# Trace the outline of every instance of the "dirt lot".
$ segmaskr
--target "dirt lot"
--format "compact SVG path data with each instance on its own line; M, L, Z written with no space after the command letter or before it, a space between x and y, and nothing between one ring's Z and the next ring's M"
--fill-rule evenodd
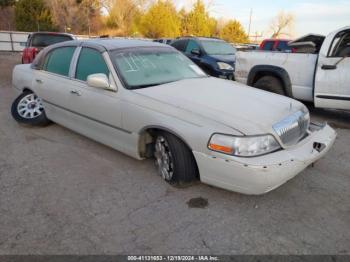
M330 122L337 129L338 135L335 145L326 157L277 190L263 196L246 196L211 187L200 183L185 189L177 189L168 185L157 176L152 161L139 162L111 149L54 124L46 128L31 128L20 126L11 118L9 110L13 97L10 86L12 66L21 60L19 55L0 53L0 254L160 254L342 254L350 254L350 113L312 109L313 118ZM199 197L209 200L206 208L194 208L187 201Z

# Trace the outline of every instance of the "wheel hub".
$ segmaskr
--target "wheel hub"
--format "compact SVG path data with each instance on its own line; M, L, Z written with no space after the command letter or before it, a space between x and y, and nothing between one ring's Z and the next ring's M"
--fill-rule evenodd
M42 104L42 100L34 94L32 93L23 97L18 104L17 109L18 114L22 117L28 119L33 119L39 116L43 113L44 109Z
M159 173L165 180L169 181L172 179L174 171L174 167L173 160L168 144L164 137L160 136L156 139L155 146L155 150L156 166L158 167L158 171Z

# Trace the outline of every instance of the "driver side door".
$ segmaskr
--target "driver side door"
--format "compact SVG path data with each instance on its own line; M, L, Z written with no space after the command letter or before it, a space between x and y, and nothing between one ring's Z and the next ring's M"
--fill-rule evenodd
M315 99L315 107L341 109L350 110L350 36L350 30L344 30L335 35L331 43L328 51L320 54L316 70L314 99Z

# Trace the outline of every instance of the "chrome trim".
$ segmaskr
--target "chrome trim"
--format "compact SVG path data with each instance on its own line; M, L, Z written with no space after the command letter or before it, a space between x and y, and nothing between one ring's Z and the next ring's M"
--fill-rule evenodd
M298 111L288 116L272 126L273 129L280 138L283 144L287 146L290 146L295 144L305 137L307 133L310 123L310 117L309 112Z

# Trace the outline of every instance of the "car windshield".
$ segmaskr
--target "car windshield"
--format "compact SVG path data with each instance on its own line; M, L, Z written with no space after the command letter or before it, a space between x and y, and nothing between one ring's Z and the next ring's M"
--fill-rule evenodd
M233 46L226 42L220 41L212 41L208 40L210 41L201 41L203 47L205 51L208 55L232 55L236 53L236 49Z
M39 47L45 47L53 44L72 40L72 37L68 36L69 35L50 34L35 34L33 37L32 42L32 46Z
M116 51L112 52L112 59L115 66L123 81L129 89L133 89L149 87L163 84L178 81L185 79L208 77L201 69L185 56L180 53L167 48L163 49L157 48L140 48L138 49L131 49L120 51Z

